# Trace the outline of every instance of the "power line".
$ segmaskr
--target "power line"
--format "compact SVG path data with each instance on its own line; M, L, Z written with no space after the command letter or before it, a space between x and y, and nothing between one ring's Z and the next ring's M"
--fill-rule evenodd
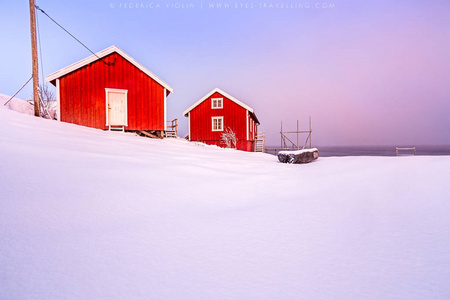
M61 25L52 18L44 11L36 5L35 4L35 8L42 12L45 15L57 25L61 28L73 38L77 41L83 46L90 52L98 58L104 63L109 66L115 63L109 63L105 61L97 55L84 44L73 35Z

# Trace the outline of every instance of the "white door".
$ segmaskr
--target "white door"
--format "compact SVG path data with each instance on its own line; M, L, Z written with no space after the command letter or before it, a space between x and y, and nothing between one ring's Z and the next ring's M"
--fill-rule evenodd
M107 125L114 126L128 126L127 119L127 90L110 89L106 89L107 105Z

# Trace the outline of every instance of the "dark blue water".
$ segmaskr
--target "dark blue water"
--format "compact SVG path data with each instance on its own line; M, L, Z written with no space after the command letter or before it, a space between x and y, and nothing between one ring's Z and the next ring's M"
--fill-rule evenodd
M396 154L396 146L321 146L323 147L318 146L316 147L319 151L320 157L341 156L395 156ZM450 155L450 145L443 145L441 146L416 146L416 155ZM401 151L402 154L413 154L412 150L408 151ZM404 145L406 146L397 146L397 147L408 148L413 146ZM269 153L275 154L273 150ZM270 148L276 148L275 146Z

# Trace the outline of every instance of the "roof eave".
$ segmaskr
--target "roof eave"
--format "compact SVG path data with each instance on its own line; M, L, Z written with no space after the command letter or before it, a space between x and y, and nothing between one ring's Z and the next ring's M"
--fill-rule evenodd
M136 67L142 71L162 86L168 91L168 95L173 92L173 88L149 70L143 66L122 50L116 46L113 45L86 58L68 66L64 68L49 75L45 78L46 82L50 82L55 85L55 81L59 78L64 76L67 74L85 66L112 53L116 52L127 60Z
M217 92L227 98L239 105L245 109L252 113L254 113L253 109L227 93L218 88L214 89L199 100L186 110L183 113L184 116L187 117L188 113L208 98L212 95Z
M254 112L250 112L251 115L257 124L260 125L260 123L255 113Z

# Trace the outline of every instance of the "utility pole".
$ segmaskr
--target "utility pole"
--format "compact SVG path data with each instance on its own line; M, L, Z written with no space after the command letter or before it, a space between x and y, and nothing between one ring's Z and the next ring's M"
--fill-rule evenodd
M30 12L30 25L31 37L32 59L32 65L33 87L34 109L34 116L40 116L39 88L38 67L37 41L36 36L36 26L35 5L34 0L29 0Z

